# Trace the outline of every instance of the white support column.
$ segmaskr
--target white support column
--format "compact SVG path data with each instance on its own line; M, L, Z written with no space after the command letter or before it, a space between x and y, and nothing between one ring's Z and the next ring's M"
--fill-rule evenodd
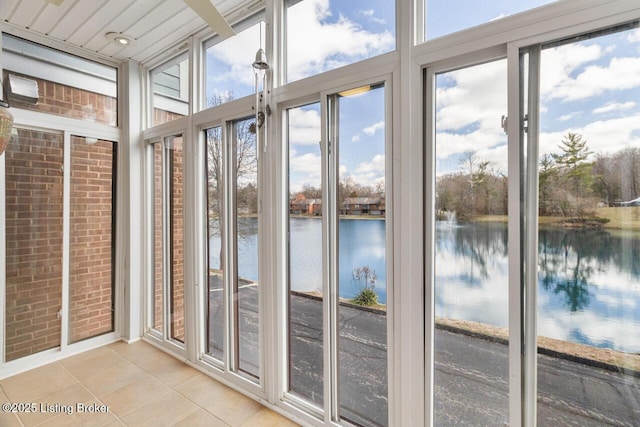
M142 337L144 308L142 299L144 288L143 226L144 222L143 195L143 143L141 135L142 127L142 91L139 64L133 61L128 61L122 66L119 117L123 132L123 137L118 147L118 236L119 240L117 257L120 270L117 274L118 283L124 291L117 294L123 299L121 331L123 338L131 342Z

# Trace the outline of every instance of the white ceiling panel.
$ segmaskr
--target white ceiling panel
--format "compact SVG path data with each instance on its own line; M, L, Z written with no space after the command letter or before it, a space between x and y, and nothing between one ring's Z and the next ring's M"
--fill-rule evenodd
M84 47L87 43L98 35L104 37L105 29L114 18L120 15L130 2L130 0L109 0L88 19L81 23L81 25L67 40L68 43Z
M153 57L176 45L189 36L207 28L207 24L181 0L63 0L61 5L57 6L46 0L0 0L0 26L7 31L23 36L31 34L42 36L54 42L63 42L72 46L71 50L77 52L76 48L100 57L121 60L133 59L141 62ZM212 0L213 4L230 23L237 22L247 10L256 11L264 4L264 0ZM126 34L136 39L136 45L124 48L113 44L105 38L106 32L117 32Z
M66 41L81 27L83 23L90 19L100 8L102 8L106 0L93 0L91 1L79 1L71 8L67 12L56 26L50 31L49 35L55 39Z
M76 4L78 0L68 0L59 6L46 2L45 8L37 17L30 29L41 34L48 35L64 17L72 7Z

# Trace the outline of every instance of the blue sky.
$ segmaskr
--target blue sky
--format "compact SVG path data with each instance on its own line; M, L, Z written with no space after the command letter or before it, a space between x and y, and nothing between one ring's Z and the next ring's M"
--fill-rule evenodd
M611 153L630 146L640 147L640 30L636 29L543 50L541 60L540 153L559 153L558 144L568 132L579 133L587 140L588 146L593 153ZM506 136L500 127L500 118L506 111L506 62L502 60L443 74L437 80L436 150L438 175L458 170L460 155L466 151L475 151L479 158L490 160L494 168L506 172L507 149Z
M485 0L481 1L475 0L445 0L433 1L427 0L425 26L427 40L479 25L487 22L553 2L553 0Z
M614 151L640 142L640 30L633 30L545 50L542 55L540 153L555 152L563 136L570 132L581 133L595 153ZM395 46L395 20L393 2L388 0L302 0L288 9L288 81L295 80L393 50ZM474 150L479 158L492 160L492 167L506 174L506 136L500 126L502 115L506 115L506 61L500 61L442 74L437 81L436 149L438 174L452 172L458 169L460 154ZM382 178L380 142L383 137L383 89L344 102L353 110L341 109L342 149L340 158L341 176L351 175L356 182L367 185ZM251 66L260 43L259 25L255 25L209 50L207 86L209 92L233 91L235 98L252 94L254 76ZM494 0L483 2L469 0L431 1L428 5L427 33L431 38L550 3L546 0ZM319 178L320 111L315 107L292 110L292 164L296 174L295 181L310 184Z
M368 186L374 186L384 180L385 166L385 157L384 88L377 88L360 95L339 98L340 112L340 139L339 166L340 180L350 178L356 183ZM320 104L316 103L289 110L289 135L290 183L291 193L300 190L305 184L320 188L321 179L320 126Z

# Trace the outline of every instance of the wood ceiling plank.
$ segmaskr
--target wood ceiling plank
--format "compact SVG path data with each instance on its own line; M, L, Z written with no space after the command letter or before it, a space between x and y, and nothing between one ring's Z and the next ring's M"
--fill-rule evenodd
M22 0L10 18L9 22L20 27L26 28L30 28L35 20L43 11L47 7L48 3L42 0Z

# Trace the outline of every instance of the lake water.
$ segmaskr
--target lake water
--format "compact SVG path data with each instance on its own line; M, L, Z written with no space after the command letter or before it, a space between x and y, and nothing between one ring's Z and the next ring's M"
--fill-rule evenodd
M598 230L569 230L557 228L542 228L539 234L538 335L605 348L640 353L640 234ZM508 269L506 224L490 223L437 223L435 316L474 321L502 327L508 326ZM340 254L340 297L351 298L357 294L361 286L353 280L352 272L355 267L367 266L379 276L374 286L382 303L386 302L385 220L350 220L342 219L339 224ZM318 218L291 218L291 289L302 291L320 291L322 284L322 221ZM257 281L256 232L255 219L243 219L245 230L239 240L241 262L239 275ZM219 250L219 236L210 239L212 261L216 266Z

